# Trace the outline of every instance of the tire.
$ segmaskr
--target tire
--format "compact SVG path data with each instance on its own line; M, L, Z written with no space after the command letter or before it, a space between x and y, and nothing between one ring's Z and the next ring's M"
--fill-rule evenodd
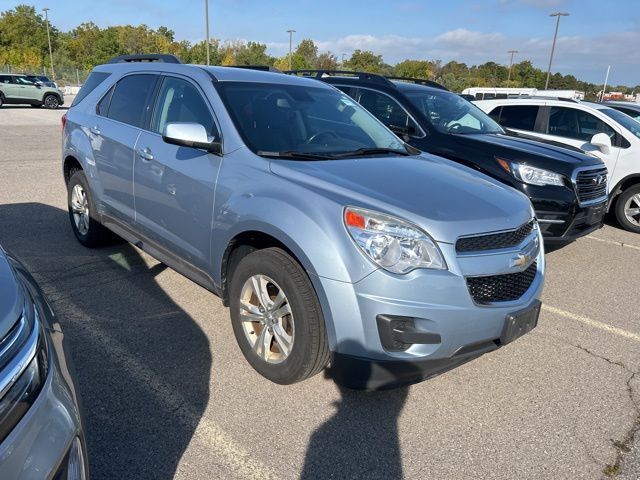
M1 93L0 95L0 109L3 106L4 102L4 97Z
M95 206L84 171L76 169L71 172L69 181L67 185L68 193L68 211L72 229L78 241L83 245L90 248L104 246L113 243L117 237L111 232L99 223Z
M638 184L628 188L621 193L616 200L615 211L616 218L622 227L627 230L636 233L640 233L640 184Z
M43 99L43 105L44 105L46 109L51 109L53 110L58 108L60 104L60 101L57 96L52 94L47 94Z
M300 265L281 248L268 248L254 251L241 259L232 275L230 285L230 311L234 335L243 354L251 366L264 377L278 384L292 384L306 379L320 372L329 362L328 342L325 325L320 305L310 280ZM257 284L252 281L258 279L257 286L270 297L262 303L255 294ZM267 309L263 314L258 311L263 305L270 302L271 315ZM280 291L284 294L284 300L275 305ZM253 322L245 320L249 318L262 318ZM257 347L267 343L268 349ZM244 306L241 314L241 297ZM287 312L280 317L277 312Z

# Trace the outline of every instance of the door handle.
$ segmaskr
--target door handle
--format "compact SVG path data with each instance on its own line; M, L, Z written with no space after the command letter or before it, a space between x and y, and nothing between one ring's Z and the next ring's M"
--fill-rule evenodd
M151 151L148 147L143 148L145 149L138 149L136 152L139 157L144 161L150 161L154 159L154 157Z
M101 132L98 126L97 125L90 128L90 132L96 135L100 135Z

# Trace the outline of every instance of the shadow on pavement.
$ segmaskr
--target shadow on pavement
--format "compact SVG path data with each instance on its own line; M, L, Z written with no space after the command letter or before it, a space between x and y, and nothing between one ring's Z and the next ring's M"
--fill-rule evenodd
M23 261L42 287L59 316L74 360L83 411L92 479L134 478L139 479L172 479L178 464L209 401L209 382L212 359L207 338L190 316L175 303L158 284L155 278L166 267L156 262L149 268L137 250L128 244L94 250L83 248L73 236L66 211L43 204L25 203L0 205L0 243Z
M398 419L408 396L410 386L389 390L371 392L352 390L337 383L342 398L335 403L336 413L316 430L312 435L308 446L303 469L300 479L305 480L331 478L360 479L379 479L394 480L403 478L402 460L398 429ZM371 373L371 368L359 371L365 381ZM335 378L330 368L324 372L327 378Z

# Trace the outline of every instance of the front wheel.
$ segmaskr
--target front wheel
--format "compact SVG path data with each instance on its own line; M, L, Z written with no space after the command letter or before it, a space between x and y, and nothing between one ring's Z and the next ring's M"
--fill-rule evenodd
M640 233L640 185L635 185L623 191L617 199L616 202L615 214L618 221L622 227L631 232Z
M232 275L230 286L230 307L233 330L240 349L251 366L264 377L278 384L290 384L301 381L318 373L325 367L329 359L328 344L324 320L316 294L306 273L292 257L278 247L254 251L242 258Z

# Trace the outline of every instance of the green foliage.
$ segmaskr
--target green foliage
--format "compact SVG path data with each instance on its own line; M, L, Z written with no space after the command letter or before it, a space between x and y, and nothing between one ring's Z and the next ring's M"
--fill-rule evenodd
M358 49L356 49L351 56L345 63L345 68L350 70L361 71L380 74L387 74L392 73L392 69L389 65L385 64L381 55L377 55L370 51L365 51Z
M395 65L394 70L394 75L398 76L423 79L429 80L433 78L435 69L434 63L429 61L413 60L407 59Z

